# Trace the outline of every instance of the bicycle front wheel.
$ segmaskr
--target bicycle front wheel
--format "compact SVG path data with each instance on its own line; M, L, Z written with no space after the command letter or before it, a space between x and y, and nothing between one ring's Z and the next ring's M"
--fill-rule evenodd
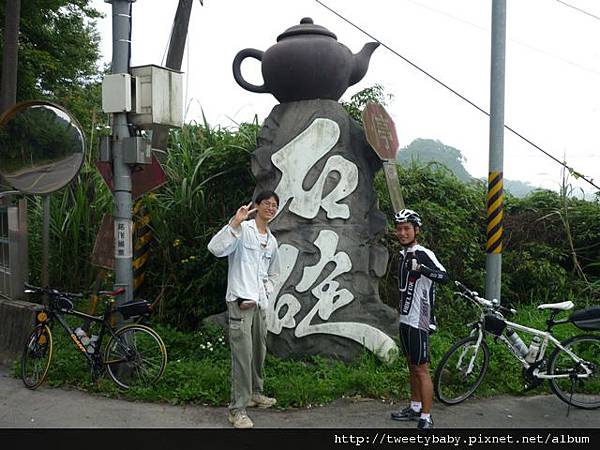
M563 401L576 407L587 409L593 409L600 408L600 337L592 335L578 335L560 344L583 360L583 362L578 363L564 351L557 346L549 359L548 375L558 375L563 377L549 379L552 391ZM591 370L588 376L585 369Z
M489 349L484 339L477 347L478 336L470 336L454 344L443 357L434 374L434 392L437 399L443 403L450 405L461 403L472 395L482 382L489 365Z
M46 324L39 324L33 330L29 336L21 357L21 378L26 387L30 389L35 389L41 385L46 377L51 361L53 350L53 341L50 329Z
M164 372L167 360L166 348L160 336L152 329L144 325L132 324L123 327L116 331L115 335L111 337L105 349L103 362L109 376L113 382L123 389L148 386L158 381Z

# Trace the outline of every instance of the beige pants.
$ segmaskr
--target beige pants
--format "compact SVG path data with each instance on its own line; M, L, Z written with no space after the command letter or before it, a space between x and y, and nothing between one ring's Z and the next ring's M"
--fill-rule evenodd
M263 381L262 377L266 352L266 338L267 334L266 311L258 308L258 306L245 310L239 308L237 301L227 302L229 318L229 337L231 352L231 401L228 409L233 411L246 408L253 392L261 393L263 389Z

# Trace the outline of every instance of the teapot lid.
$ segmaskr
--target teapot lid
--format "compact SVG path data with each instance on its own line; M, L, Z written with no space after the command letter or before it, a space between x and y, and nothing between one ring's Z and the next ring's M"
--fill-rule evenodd
M301 20L299 25L296 25L289 28L284 32L278 36L277 41L279 42L281 40L291 36L303 34L316 34L323 35L331 37L337 41L337 36L326 28L322 26L314 24L313 19L309 17L306 17Z

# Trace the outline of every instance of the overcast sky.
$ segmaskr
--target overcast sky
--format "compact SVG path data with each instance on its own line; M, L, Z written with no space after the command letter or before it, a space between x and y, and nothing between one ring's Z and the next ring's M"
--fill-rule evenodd
M506 92L505 123L544 149L600 184L600 20L571 8L556 0L507 0ZM307 16L336 34L339 41L357 53L369 38L313 0L204 0L204 7L199 1L194 3L183 65L187 122L200 119L202 109L211 124L233 127L257 114L261 123L277 102L270 94L255 94L244 90L234 81L231 67L234 56L240 49L253 48L265 51L275 43L278 35ZM489 112L491 0L321 0L420 67ZM401 148L417 138L436 139L463 152L469 172L478 177L486 177L488 172L489 118L381 46L374 52L366 78L345 93L344 100L365 87L380 83L394 98L387 108L396 125ZM133 5L132 65L163 64L177 0L137 0ZM560 166L537 150L507 131L505 135L504 175L508 179L528 181L535 185L557 190L560 183ZM94 5L107 15L100 25L103 59L111 60L111 4L96 0ZM261 85L260 62L250 59L242 65L243 76L250 82ZM593 0L564 0L569 4L600 17L600 2ZM572 181L592 193L597 190L587 183Z

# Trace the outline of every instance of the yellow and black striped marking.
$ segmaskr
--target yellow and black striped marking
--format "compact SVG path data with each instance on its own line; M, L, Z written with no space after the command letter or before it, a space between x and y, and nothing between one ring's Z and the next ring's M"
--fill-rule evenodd
M490 172L488 179L487 208L487 238L486 253L500 254L502 251L503 225L503 202L504 198L503 189L503 176L502 172Z
M149 258L149 250L152 239L152 232L149 226L150 218L140 198L135 203L133 209L133 241L134 247L133 258L134 294L142 284L144 280L144 267Z

